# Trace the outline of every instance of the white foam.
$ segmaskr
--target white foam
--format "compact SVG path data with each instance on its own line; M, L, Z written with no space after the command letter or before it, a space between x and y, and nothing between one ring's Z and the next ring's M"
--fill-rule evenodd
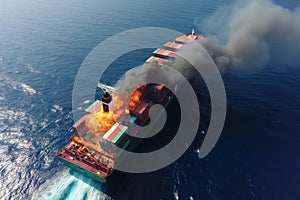
M61 111L62 109L62 107L58 105L56 105L53 106L56 110Z
M68 169L67 169L54 175L53 178L45 182L38 190L33 196L32 199L37 199L41 200L46 199L59 199L63 198L70 199L96 199L111 200L112 198L105 194L101 190L101 184L93 181L90 179L76 172L72 172L77 175L76 177L70 174Z
M180 200L179 199L178 191L175 191L174 193L174 197L176 200Z
M13 89L24 92L25 94L29 94L32 95L37 93L37 91L35 89L28 85L24 83L20 82L14 81L8 78L3 78L5 84L10 85Z
M31 94L32 95L37 93L35 89L34 89L28 85L24 83L20 83L22 90L24 93Z
M34 68L29 64L26 66L28 67L30 72L32 73L36 73L37 74L42 73L40 71Z
M86 100L81 104L89 104L91 101L92 100Z

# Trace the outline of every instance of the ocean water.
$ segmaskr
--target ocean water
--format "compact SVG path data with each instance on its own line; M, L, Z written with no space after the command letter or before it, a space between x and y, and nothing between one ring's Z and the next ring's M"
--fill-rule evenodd
M7 199L131 199L300 199L300 168L299 153L300 147L299 124L300 114L300 76L299 59L288 63L281 55L289 49L277 48L272 51L271 60L264 66L258 69L248 70L230 69L222 73L227 93L228 107L226 123L220 139L211 153L203 159L198 158L197 151L204 136L200 132L188 151L176 162L162 170L145 174L128 174L119 172L115 173L107 184L99 184L75 172L70 172L56 157L56 152L66 144L72 134L71 127L74 122L72 118L72 90L77 71L85 58L91 50L108 37L129 29L148 26L168 28L187 33L193 28L206 36L207 32L206 26L201 26L202 22L219 8L231 4L231 0L154 1L133 0L129 2L119 0L113 1L96 0L88 1L42 1L30 1L4 0L0 2L0 199ZM152 53L151 48L130 53L113 63L104 75L103 79L112 84L127 70L140 64ZM299 4L296 0L276 2L291 9ZM208 125L204 115L203 128ZM83 102L82 107L87 107L89 102Z

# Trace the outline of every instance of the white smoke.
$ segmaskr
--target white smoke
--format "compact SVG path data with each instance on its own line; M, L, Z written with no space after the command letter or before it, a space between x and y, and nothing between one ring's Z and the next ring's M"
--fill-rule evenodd
M142 65L134 68L126 72L123 78L120 79L116 85L117 92L121 95L126 94L130 91L132 91L140 86L145 83L149 83L149 79L150 81L153 76L161 80L169 81L168 82L173 84L175 77L170 77L169 74L168 69L169 68L164 65L158 65L158 64L154 62L155 63L145 63Z
M151 70L151 65L149 64L146 64L139 66L130 70L126 72L124 76L120 79L116 85L117 91L122 94L122 93L127 92L134 88L135 87L139 87L142 82L146 81L147 77Z
M297 53L300 49L300 44L299 40L300 32L300 6L294 10L290 10L274 3L270 0L253 0L246 5L240 6L233 6L230 13L226 13L229 17L229 33L227 41L223 45L218 36L206 36L207 42L203 45L219 67L252 66L259 66L264 64L269 60L270 44L273 43L287 47L292 51L291 53ZM217 13L206 21L209 24L222 24L222 14ZM218 30L214 30L214 32L225 32L224 27L220 26ZM214 29L218 28L216 25Z

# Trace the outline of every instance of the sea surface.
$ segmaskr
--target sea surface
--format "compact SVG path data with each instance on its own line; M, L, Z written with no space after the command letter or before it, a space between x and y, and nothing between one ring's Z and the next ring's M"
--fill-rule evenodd
M118 172L114 174L109 183L105 184L97 183L81 175L71 171L57 160L56 154L69 140L73 133L71 129L73 123L72 112L72 90L77 71L89 52L102 41L120 32L134 28L147 27L160 27L172 29L184 33L190 32L192 28L204 35L208 34L203 22L219 8L231 4L232 0L172 0L133 0L129 1L115 0L111 1L99 0L84 1L58 0L47 1L41 0L15 1L1 0L0 5L0 199L105 199L128 200L181 199L185 200L212 199L300 199L300 162L299 158L300 148L300 106L300 74L299 59L294 62L284 62L281 52L289 50L278 47L272 53L270 61L263 67L252 70L229 69L222 72L227 94L228 106L226 123L220 139L211 153L203 159L198 158L197 151L201 146L202 132L209 121L205 117L196 139L190 148L179 160L162 170L145 174L129 174ZM109 84L113 84L129 69L143 63L154 49L143 49L121 57L113 63L102 78ZM299 3L295 0L276 2L292 10ZM82 102L81 109L87 107L91 102Z

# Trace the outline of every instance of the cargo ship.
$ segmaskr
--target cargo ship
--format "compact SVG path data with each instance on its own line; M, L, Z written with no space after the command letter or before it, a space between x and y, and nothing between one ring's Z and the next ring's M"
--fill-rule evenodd
M142 126L145 126L150 121L149 114L150 107L154 104L160 104L166 107L172 98L172 92L162 84L145 84L136 89L130 97L129 106L122 112L118 112L117 118L114 114L116 108L116 104L120 101L120 97L114 95L115 88L98 82L98 87L103 90L103 94L100 99L95 101L85 110L87 113L72 126L74 133L70 140L70 142L57 153L59 160L72 169L99 182L106 182L108 177L113 173L116 164L122 160L120 158L124 150L133 151L141 140L133 136L138 134ZM178 58L177 51L190 41L195 40L204 40L203 36L196 34L193 29L191 33L178 36L174 41L165 43L162 48L159 48L154 51L152 56L147 59L146 63L154 64L158 66L162 65L175 66L174 60Z

